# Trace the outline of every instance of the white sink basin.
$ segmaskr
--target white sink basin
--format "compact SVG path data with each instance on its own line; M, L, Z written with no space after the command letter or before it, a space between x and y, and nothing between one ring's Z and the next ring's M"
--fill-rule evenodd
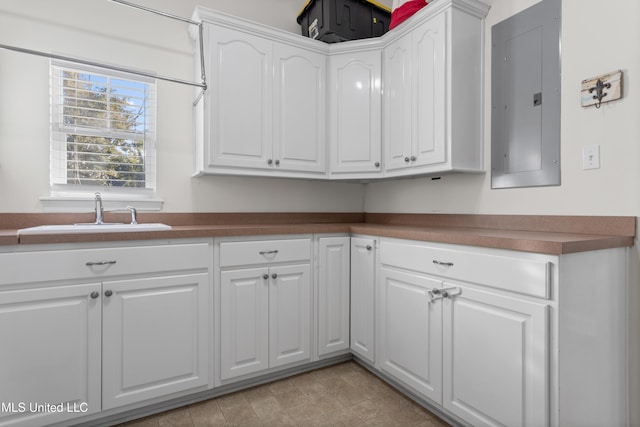
M18 230L18 235L43 234L72 233L98 233L121 232L152 231L170 230L171 226L160 223L143 223L135 224L109 223L101 224L87 223L85 224L46 225L27 228Z

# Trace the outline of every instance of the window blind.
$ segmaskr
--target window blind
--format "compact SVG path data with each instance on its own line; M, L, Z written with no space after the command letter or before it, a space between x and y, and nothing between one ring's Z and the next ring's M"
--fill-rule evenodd
M153 189L155 185L155 82L125 74L97 69L66 65L52 62L51 71L51 185L98 186Z

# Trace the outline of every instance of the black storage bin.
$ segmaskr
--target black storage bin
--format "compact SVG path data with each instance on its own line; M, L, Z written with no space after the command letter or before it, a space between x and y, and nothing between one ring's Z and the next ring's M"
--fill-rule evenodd
M329 43L368 38L381 36L388 31L391 17L391 12L389 8L373 1L361 0L309 0L297 17L297 22L301 25L302 35Z

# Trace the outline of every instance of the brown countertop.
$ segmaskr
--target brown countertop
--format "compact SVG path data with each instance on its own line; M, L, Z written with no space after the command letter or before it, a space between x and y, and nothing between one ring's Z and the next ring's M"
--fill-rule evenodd
M173 226L171 230L130 232L68 234L38 234L18 236L17 229L36 225L87 222L86 214L0 214L0 245L69 243L234 236L328 233L351 233L522 251L555 255L602 249L633 246L636 228L636 217L619 217L512 215L409 214L316 213L161 214L140 214L140 222L163 222ZM113 217L108 220L127 220Z
M594 250L633 246L634 238L630 236L595 235L551 232L482 229L478 228L421 227L417 226L400 226L365 224L354 224L351 228L352 233L376 235L376 236L455 244L482 247L513 250L555 255Z

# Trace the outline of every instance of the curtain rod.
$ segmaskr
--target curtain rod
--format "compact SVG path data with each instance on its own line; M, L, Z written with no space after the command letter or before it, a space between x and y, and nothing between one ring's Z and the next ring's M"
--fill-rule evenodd
M77 63L92 66L123 72L166 81L199 87L206 89L206 84L188 81L175 78L158 75L152 73L101 63L93 61L38 51L4 44L0 44L0 49L4 49L17 52L54 59Z
M207 90L206 79L204 50L203 35L203 26L202 22L199 22L162 11L143 6L123 0L107 0L112 2L155 14L172 19L181 21L198 27L201 73L202 84L203 92ZM194 103L194 107L197 104L202 95L201 94Z
M196 25L200 25L200 22L195 21L165 12L159 10L146 7L122 0L109 0L109 1L127 6L138 9L148 12L156 14L173 19L179 20L191 24Z
M2 49L53 59L60 60L92 66L131 74L190 86L199 87L202 91L193 103L195 107L201 99L207 89L205 67L203 40L203 32L202 23L194 21L152 9L143 7L120 0L109 0L109 1L150 12L174 19L176 19L199 27L200 51L201 68L202 82L200 83L190 81L156 74L118 66L66 56L43 52L4 44L0 44L0 49Z

